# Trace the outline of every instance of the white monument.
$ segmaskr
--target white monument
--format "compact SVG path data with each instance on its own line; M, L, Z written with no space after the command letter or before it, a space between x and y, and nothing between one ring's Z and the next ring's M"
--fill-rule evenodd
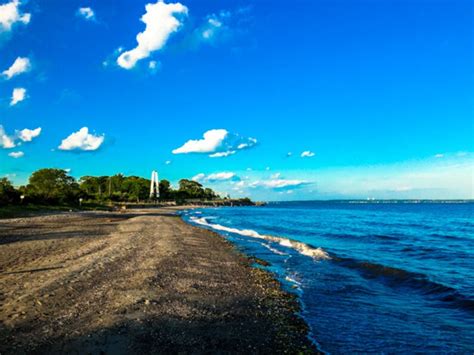
M159 185L158 172L156 171L152 171L151 179L150 192L150 199L158 199L159 197Z

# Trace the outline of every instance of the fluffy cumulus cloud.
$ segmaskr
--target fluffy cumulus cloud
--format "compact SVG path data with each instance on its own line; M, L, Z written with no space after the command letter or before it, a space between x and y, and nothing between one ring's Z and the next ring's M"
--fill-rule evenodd
M12 152L7 155L15 159L20 158L24 156L24 152L20 151L16 151L18 152Z
M11 100L10 102L10 106L13 106L26 99L26 89L24 88L14 88L12 94Z
M211 182L228 181L232 180L234 181L239 180L235 173L231 172L217 172L219 173L214 173L207 175L206 175L202 173L198 174L192 178L192 180L200 182Z
M26 142L31 142L34 138L38 137L41 133L42 129L43 128L39 127L35 129L25 129L16 132L16 135L21 141Z
M2 75L8 80L14 77L23 73L25 73L31 70L31 63L28 57L17 57L16 59L10 67L2 72Z
M250 148L257 144L257 139L250 137L243 137L237 134L228 132L226 129L213 129L204 133L202 139L189 140L180 147L173 150L172 154L185 154L192 153L209 154L209 157L215 158L224 157L235 154L237 151Z
M202 153L211 153L216 151L222 144L224 140L228 136L228 131L224 129L213 129L204 133L203 137L202 139L192 140L187 141L184 145L172 151L173 154Z
M24 13L20 10L21 2L20 0L13 0L4 4L0 5L0 32L10 32L15 24L28 24L31 18L31 14L27 13Z
M58 149L65 151L94 151L100 148L100 147L104 141L105 137L104 135L96 135L89 133L88 127L83 127L78 131L73 133L63 140L59 146Z
M136 38L137 42L137 46L130 50L121 53L117 60L117 64L124 69L130 69L134 67L138 61L149 57L154 52L163 48L171 35L179 30L182 25L182 18L188 14L188 8L180 3L173 3L167 4L159 0L157 3L150 3L145 6L146 13L140 19L146 26L144 31L137 34Z
M39 127L35 129L28 129L26 128L22 130L16 130L14 135L9 135L5 132L4 128L0 124L0 147L7 149L13 148L22 143L20 142L30 142L41 134L42 129Z
M308 157L314 157L315 155L315 153L311 151L307 150L309 151L304 151L301 153L301 157L303 158Z
M88 7L82 7L78 9L76 13L79 17L83 18L88 21L92 21L95 20L95 14L92 8Z
M3 126L1 124L0 126L0 147L7 149L10 149L15 147L16 145L14 139L14 137L9 136L5 131Z

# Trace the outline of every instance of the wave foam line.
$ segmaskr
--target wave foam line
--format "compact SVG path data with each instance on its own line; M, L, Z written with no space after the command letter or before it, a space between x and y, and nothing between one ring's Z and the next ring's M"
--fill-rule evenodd
M272 247L269 244L262 242L260 244L272 252L279 255L288 255L288 254L276 249Z
M289 276L286 276L285 279L287 281L294 284L295 285L299 287L301 286L301 283L293 278Z
M291 248L303 255L308 256L316 260L331 259L327 252L320 248L315 248L302 242L295 241L287 238L259 234L258 232L251 230L246 229L242 230L235 228L228 227L217 224L210 223L204 218L191 217L192 221L197 224L212 228L212 229L225 232L232 233L248 237L265 240L277 243L285 247Z

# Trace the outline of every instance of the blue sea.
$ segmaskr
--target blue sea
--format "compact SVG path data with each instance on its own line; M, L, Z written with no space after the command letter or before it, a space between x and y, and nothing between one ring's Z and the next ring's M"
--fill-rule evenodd
M311 328L311 336L320 349L329 353L391 353L400 352L473 354L474 350L474 203L361 203L339 202L286 202L269 204L263 207L208 208L184 211L183 218L191 223L219 232L239 247L241 251L272 263L267 269L275 274L287 289L298 294L302 307L302 315Z

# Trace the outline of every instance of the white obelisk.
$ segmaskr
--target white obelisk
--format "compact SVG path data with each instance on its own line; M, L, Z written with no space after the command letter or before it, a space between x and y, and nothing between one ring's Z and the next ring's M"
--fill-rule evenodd
M150 190L150 199L158 199L159 197L159 183L158 174L156 171L152 171L151 181Z

